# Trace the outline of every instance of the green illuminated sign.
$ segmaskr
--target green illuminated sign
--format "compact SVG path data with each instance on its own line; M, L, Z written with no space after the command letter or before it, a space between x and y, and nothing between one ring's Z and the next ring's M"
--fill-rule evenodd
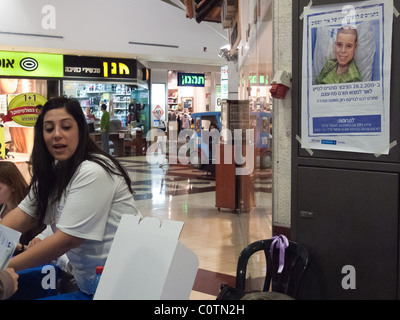
M205 85L205 76L204 74L190 73L178 73L178 86L183 86L200 87L204 87Z
M0 51L0 76L36 77L63 77L63 55L51 54L34 53L14 52Z
M269 75L260 75L259 77L256 75L250 75L249 77L249 81L250 85L269 85ZM245 79L246 78L242 77L242 84L245 84Z

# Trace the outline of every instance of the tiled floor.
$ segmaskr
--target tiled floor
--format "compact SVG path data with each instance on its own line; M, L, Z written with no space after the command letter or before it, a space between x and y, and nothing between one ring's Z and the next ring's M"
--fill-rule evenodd
M234 284L238 257L242 249L254 241L271 237L271 170L255 171L255 207L248 213L234 213L226 209L219 211L215 206L215 179L205 176L205 172L181 164L160 166L156 164L150 165L144 156L129 156L131 157L118 158L128 171L131 177L137 206L144 216L156 217L161 220L168 219L183 221L184 225L180 238L180 242L195 252L199 259L199 270L190 299L215 299L221 283L227 283ZM248 272L252 278L259 278L266 266L259 257L249 265Z

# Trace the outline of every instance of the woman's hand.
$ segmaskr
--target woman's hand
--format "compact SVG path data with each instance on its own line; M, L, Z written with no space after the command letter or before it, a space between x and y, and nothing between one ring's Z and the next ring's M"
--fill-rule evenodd
M40 241L38 241L27 250L16 256L10 260L9 266L13 268L18 271L21 270L38 266L49 262L56 259L62 255L70 250L79 246L85 239L75 237L67 234L59 230L58 230L53 234Z

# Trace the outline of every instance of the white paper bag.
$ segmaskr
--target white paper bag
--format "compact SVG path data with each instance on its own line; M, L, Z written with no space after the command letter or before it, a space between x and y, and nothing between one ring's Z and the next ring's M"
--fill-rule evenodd
M178 241L184 222L166 220L161 223L159 219L147 217L141 220L139 216L123 215L115 236L100 282L94 297L95 300L111 300L115 299L122 300L184 300L189 299L197 272L199 264L197 256L193 252Z

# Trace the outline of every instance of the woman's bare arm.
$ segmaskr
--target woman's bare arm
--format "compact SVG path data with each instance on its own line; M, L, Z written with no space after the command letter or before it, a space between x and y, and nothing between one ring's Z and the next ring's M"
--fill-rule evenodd
M7 214L0 222L0 224L4 225L10 228L18 231L22 233L24 233L30 230L35 227L38 223L38 221L37 220L26 213L21 209L17 206L16 208Z

